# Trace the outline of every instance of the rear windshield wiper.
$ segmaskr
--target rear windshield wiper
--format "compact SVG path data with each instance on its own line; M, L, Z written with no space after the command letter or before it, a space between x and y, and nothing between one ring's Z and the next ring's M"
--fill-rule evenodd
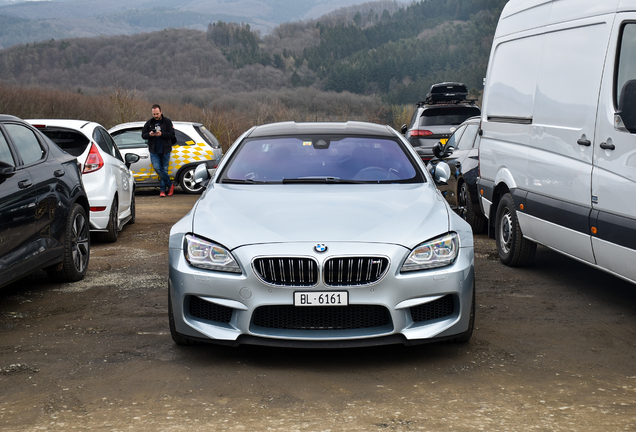
M331 183L346 184L361 184L366 182L361 181L341 179L336 177L305 177L303 178L299 178L283 179L282 182L284 184L327 184Z

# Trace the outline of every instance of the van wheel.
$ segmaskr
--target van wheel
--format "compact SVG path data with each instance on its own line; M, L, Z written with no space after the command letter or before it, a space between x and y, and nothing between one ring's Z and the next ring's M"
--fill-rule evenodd
M482 215L475 213L467 182L462 182L458 194L458 204L457 213L467 222L471 225L474 233L480 234L485 232L486 228L487 219Z
M90 255L90 236L87 216L83 207L76 203L71 210L66 225L66 231L64 241L64 257L62 263L56 266L46 269L49 276L54 282L74 282L83 279L87 271Z
M110 242L108 243L116 242L118 237L119 229L118 204L116 196L111 206L111 210L109 216L109 220L107 226L107 232L103 232L97 233L98 240L102 242Z
M516 213L514 202L511 194L507 193L502 198L498 205L496 217L495 230L496 243L500 259L503 263L509 266L523 266L529 264L534 257L536 250L536 243L524 238L520 229Z
M202 192L203 188L200 184L195 183L194 178L195 167L185 170L180 176L179 180L179 184L180 184L183 191L189 194L196 194Z

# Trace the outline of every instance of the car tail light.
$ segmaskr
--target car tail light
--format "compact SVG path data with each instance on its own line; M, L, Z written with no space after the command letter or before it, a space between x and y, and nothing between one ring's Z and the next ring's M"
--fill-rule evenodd
M94 172L100 169L104 166L104 162L95 144L93 143L90 150L89 154L84 165L84 168L81 174L85 174L89 173Z
M101 206L97 207L90 207L90 211L93 212L100 212L105 210L107 208L104 206Z
M430 136L434 133L428 130L417 130L417 129L411 131L411 136Z

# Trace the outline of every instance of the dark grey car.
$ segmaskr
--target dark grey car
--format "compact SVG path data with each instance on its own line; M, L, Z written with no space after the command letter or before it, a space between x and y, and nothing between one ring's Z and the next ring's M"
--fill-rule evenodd
M458 127L445 144L437 144L433 150L435 156L430 162L429 169L441 161L446 162L451 170L451 174L446 184L437 184L438 187L453 210L471 225L474 233L484 233L487 221L480 208L477 184L477 178L479 174L479 157L480 129L481 121L480 117L474 117L467 120Z
M43 269L56 281L69 282L81 280L86 273L90 254L90 243L88 217L89 203L81 180L79 167L75 157L65 152L28 123L14 116L0 115L0 287L7 285L36 270Z

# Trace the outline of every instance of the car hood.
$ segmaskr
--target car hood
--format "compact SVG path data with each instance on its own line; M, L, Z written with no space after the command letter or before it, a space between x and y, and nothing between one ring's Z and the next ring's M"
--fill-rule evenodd
M289 242L368 242L397 244L411 249L424 241L449 231L449 211L443 199L432 184L302 185L235 185L211 184L190 214L193 232L231 249L250 244Z

